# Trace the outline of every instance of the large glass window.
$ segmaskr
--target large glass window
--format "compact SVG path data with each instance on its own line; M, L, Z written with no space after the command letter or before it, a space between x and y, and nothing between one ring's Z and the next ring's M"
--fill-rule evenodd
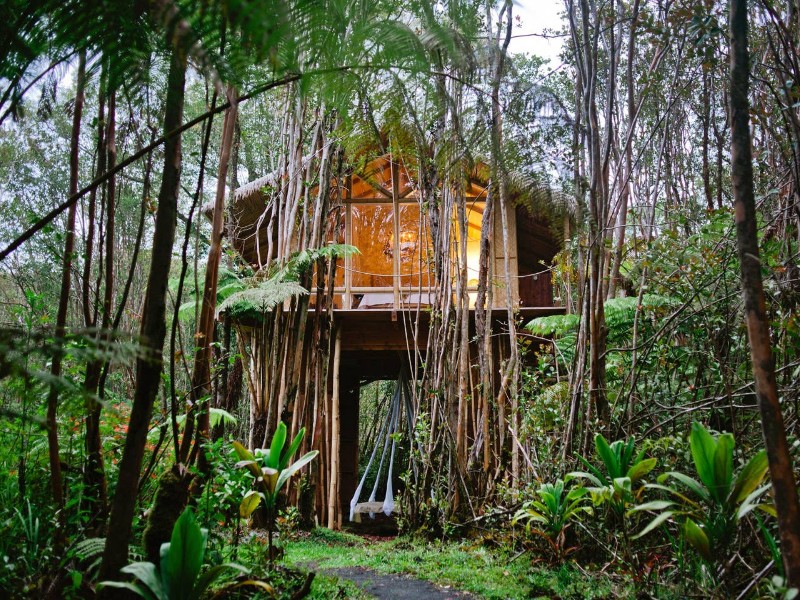
M400 204L399 241L399 264L400 284L401 288L426 288L433 285L432 246L427 215L420 210L419 204Z
M352 288L367 287L393 287L394 218L392 204L355 204L351 204L351 244L358 248L361 253L353 255L351 262L351 284Z

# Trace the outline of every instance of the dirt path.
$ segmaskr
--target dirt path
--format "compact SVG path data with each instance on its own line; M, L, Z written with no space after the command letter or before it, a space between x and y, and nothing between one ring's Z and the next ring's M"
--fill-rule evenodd
M380 600L437 600L466 599L477 600L477 597L466 592L435 586L429 582L406 576L379 573L370 569L360 567L324 569L323 573L334 576L351 581L371 595Z

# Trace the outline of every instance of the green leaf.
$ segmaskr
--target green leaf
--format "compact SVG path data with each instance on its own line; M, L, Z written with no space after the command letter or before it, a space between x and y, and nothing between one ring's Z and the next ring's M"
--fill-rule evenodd
M97 588L98 590L104 587L111 587L119 589L126 589L148 600L168 600L167 596L154 596L149 589L140 586L129 582L104 581L97 584Z
M168 589L170 598L180 598L193 588L202 566L206 542L206 533L201 530L191 510L187 508L181 515L174 526L166 562L166 570L164 574L168 582Z
M232 444L237 455L242 461L255 461L255 456L245 447L241 443L237 441L233 441Z
M730 492L733 479L733 457L734 439L732 434L727 433L720 436L717 441L717 445L714 456L714 472L715 486L713 491L716 498L720 503L724 503Z
M768 468L768 462L765 450L762 450L755 455L750 460L742 469L737 477L731 496L733 500L737 504L744 500L752 491L756 489L763 479L767 472Z
M709 562L712 562L712 558L710 544L707 536L703 530L693 521L687 518L684 527L684 533L687 540L700 554L703 558Z
M263 496L261 493L255 490L250 490L245 495L241 503L240 502L239 513L241 518L249 518L258 506L262 500Z
M279 492L282 487L289 478L312 460L319 454L317 450L309 452L281 472L275 488L275 493Z
M707 431L703 425L695 421L692 425L692 430L690 436L690 445L695 466L700 479L711 492L715 487L715 479L714 458L717 444L712 435Z
M298 449L305 435L305 426L299 430L290 446L282 456L278 468L281 470L285 469L291 459Z
M249 569L234 563L224 563L226 564L217 565L210 568L198 579L193 591L193 597L198 598L202 597L205 591L222 575L228 571L233 570L237 570L244 574L250 574Z
M709 494L707 489L694 479L680 472L668 472L658 476L658 481L662 482L671 477L683 484L702 499L706 501L710 499Z
M270 453L265 464L269 467L275 469L279 468L281 453L284 447L287 434L287 429L285 424L282 421L277 424L276 430L273 436L270 448Z
M602 434L597 434L595 438L595 445L598 456L600 457L605 466L610 478L613 479L622 476L621 470L617 457Z
M258 463L254 454L237 441L233 441L232 444L237 455L241 460L234 465L238 468L246 467L257 480L261 477L261 472Z
M671 511L666 511L657 515L642 531L635 535L630 538L633 539L637 539L641 537L652 531L658 527L670 518L674 513Z
M598 487L601 487L605 485L605 483L592 473L578 471L574 471L569 473L565 477L565 481L576 478L581 479L586 479L594 485Z
M228 425L237 425L237 419L230 413L222 409L210 406L209 411L210 427L216 427L221 423Z
M770 514L774 513L774 506L763 504L759 504L757 501L759 497L771 487L771 484L767 484L749 494L741 504L736 515L737 519L741 519L754 509L759 508ZM768 508L773 508L772 512Z
M136 562L123 567L120 571L126 574L132 575L142 583L152 595L152 597L160 600L168 598L167 591L163 586L156 567L153 563L147 562ZM139 593L144 597L148 597L148 595Z
M268 505L271 506L274 504L275 494L277 493L277 489L276 485L278 480L279 472L277 469L269 467L262 467L261 471L263 480L265 483L269 492L268 496L266 498Z
M649 459L641 460L630 468L627 473L627 477L634 483L638 481L654 469L657 463L657 458L651 458Z
M628 511L629 514L634 512L641 511L652 511L663 510L675 504L673 501L665 500L655 500L635 506Z

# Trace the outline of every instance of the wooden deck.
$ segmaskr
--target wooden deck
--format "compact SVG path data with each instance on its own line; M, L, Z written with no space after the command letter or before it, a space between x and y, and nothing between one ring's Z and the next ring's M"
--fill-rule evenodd
M426 348L430 311L426 308L404 310L384 309L334 309L334 318L342 327L342 351L403 351L409 349L419 322L417 341L417 348L421 349ZM520 307L516 313L518 321L525 322L537 317L565 313L565 307ZM493 323L497 324L507 320L507 310L498 308L491 311ZM470 327L474 328L474 310L470 310Z

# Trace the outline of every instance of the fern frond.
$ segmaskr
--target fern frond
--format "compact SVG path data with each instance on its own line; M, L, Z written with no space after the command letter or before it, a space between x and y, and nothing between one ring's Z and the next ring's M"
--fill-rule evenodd
M217 314L227 313L232 319L262 318L264 314L270 311L284 301L294 296L308 295L308 291L295 281L281 281L273 278L259 284L258 286L233 293L218 305Z

